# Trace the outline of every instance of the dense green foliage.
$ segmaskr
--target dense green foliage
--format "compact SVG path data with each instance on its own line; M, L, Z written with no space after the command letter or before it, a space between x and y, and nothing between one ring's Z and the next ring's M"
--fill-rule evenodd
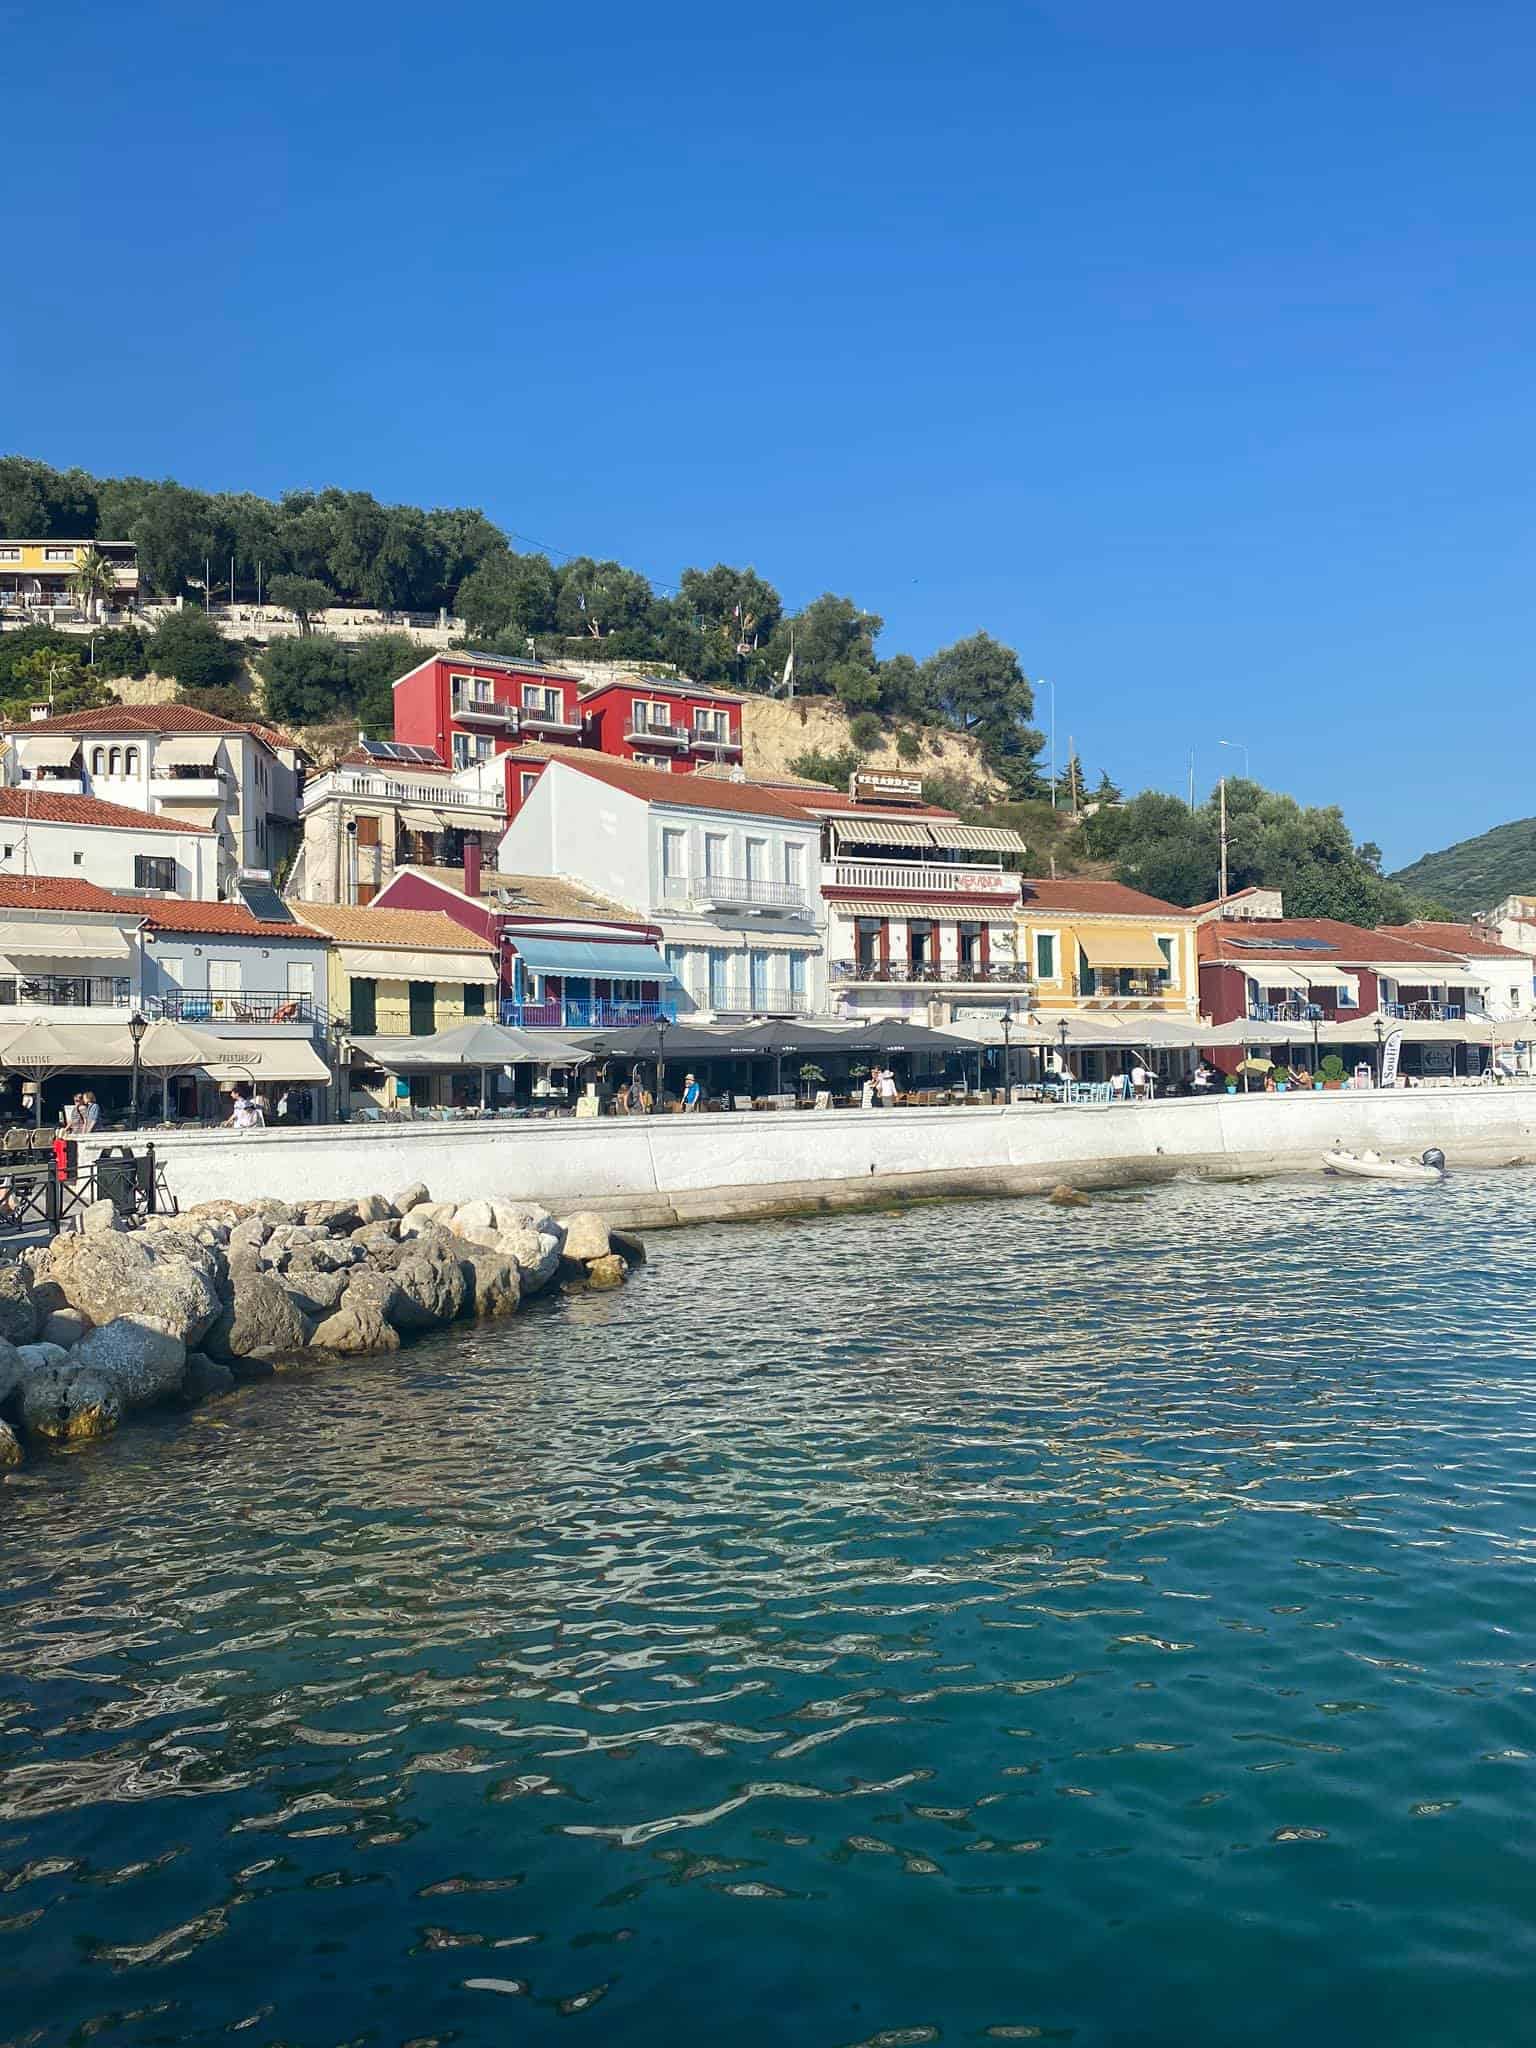
M1536 818L1526 818L1497 826L1485 833L1424 856L1390 877L1405 888L1436 897L1462 918L1490 909L1511 894L1536 894Z
M189 608L167 614L146 642L146 653L153 673L171 678L186 689L196 690L229 684L239 673L243 663L239 648L223 636L200 610Z
M188 596L252 602L258 594L295 613L306 633L313 614L332 601L427 614L456 607L476 647L555 660L589 657L666 665L692 677L752 691L793 688L798 695L836 696L852 715L891 724L948 726L975 736L986 761L1019 797L1038 793L1040 736L1032 727L1033 694L1015 652L980 632L922 661L877 652L884 621L846 596L824 593L791 615L776 590L751 567L685 568L671 593L621 563L581 555L556 564L540 553L520 553L478 509L386 506L365 492L290 492L274 502L246 493L210 493L141 478L99 478L12 455L0 459L0 537L127 539L137 545L141 582L160 599ZM291 691L318 702L322 663L291 657ZM866 748L879 738L868 721L860 728Z
M352 644L319 635L273 642L256 662L265 685L267 713L282 725L314 725L350 721L372 737L391 737L393 730L392 682L419 661L421 650L403 634L376 634Z
M1233 891L1257 884L1281 888L1287 916L1333 918L1370 927L1429 914L1437 907L1380 875L1378 849L1369 843L1356 846L1338 807L1301 807L1292 797L1271 793L1252 781L1236 780L1227 783L1228 886ZM1110 863L1118 879L1156 897L1187 906L1216 896L1220 869L1218 801L1214 795L1194 811L1174 796L1146 791L1126 804L1105 803L1083 826L1084 843L1092 858Z

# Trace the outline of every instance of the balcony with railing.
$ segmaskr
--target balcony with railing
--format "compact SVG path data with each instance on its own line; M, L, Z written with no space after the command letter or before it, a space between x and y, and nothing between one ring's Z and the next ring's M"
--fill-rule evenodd
M272 992L174 991L146 998L143 1006L146 1015L194 1024L216 1022L300 1025L323 1028L327 1022L327 1010L310 995Z
M493 696L480 696L470 691L454 688L450 698L452 718L462 724L483 724L513 732L518 729L523 714L518 706L496 700Z
M498 822L504 819L504 799L500 792L493 795L463 788L441 773L428 773L418 778L381 774L359 769L339 768L307 780L303 790L302 809L306 814L331 800L400 804L437 811L461 812L474 811Z
M518 716L522 730L536 735L543 734L558 737L579 736L584 730L583 721L579 713L568 714L562 705L557 702L553 706L537 708L524 704L519 710Z
M0 1008L58 1007L99 1010L108 1009L126 1011L133 1007L133 988L130 979L107 976L69 976L44 973L28 975L0 975Z
M1399 1001L1383 1002L1380 1006L1382 1014L1399 1021L1464 1021L1469 1013L1466 1005L1428 1000L1430 1001Z
M1126 970L1090 971L1073 979L1073 994L1077 999L1085 1001L1149 1002L1166 1001L1177 994L1168 977L1155 972L1139 973Z
M811 1014L811 1000L804 990L791 989L786 986L732 982L688 990L690 1001L697 1009L728 1017L758 1016L767 1018L804 1016Z
M1272 1004L1259 1001L1249 1001L1247 1012L1249 1021L1277 1023L1286 1022L1319 1022L1325 1019L1326 1014L1320 1005L1298 1002Z
M832 862L826 876L826 886L888 893L893 891L946 896L989 896L1017 903L1020 899L1020 877L993 865L860 860Z
M695 726L690 735L690 743L695 751L721 757L739 756L742 751L742 744L739 734L734 735L728 730L722 732L712 727Z
M809 907L805 890L800 885L774 882L753 876L706 874L698 877L664 877L662 885L662 898L671 905L705 908L745 908L785 914L805 913Z
M829 976L834 983L1007 987L1019 989L1030 987L1033 978L1027 965L1010 962L919 961L899 960L883 961L845 960L830 963Z
M653 745L686 750L690 740L689 728L682 723L658 721L650 724L633 724L624 736L631 745Z
M152 772L149 778L150 799L169 803L192 802L221 804L227 799L229 784L222 772L210 770L203 772ZM109 776L95 778L98 793L110 796L114 794L101 786L116 779ZM133 778L124 778L125 782L133 787Z
M578 994L537 999L503 998L498 1015L502 1024L534 1029L576 1030L623 1029L676 1021L677 1011L675 1000L637 1000L606 998Z

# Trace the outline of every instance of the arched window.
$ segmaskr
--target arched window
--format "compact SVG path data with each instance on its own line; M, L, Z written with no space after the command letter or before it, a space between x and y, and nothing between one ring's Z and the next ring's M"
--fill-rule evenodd
M110 767L109 771L112 776L120 776L122 766L122 754L120 748L114 747L110 750Z
M106 758L105 749L99 746L93 750L92 761L92 774L99 776L105 772L105 764Z
M126 773L131 776L137 775L139 771L139 755L140 751L137 747L131 746L126 749L125 761Z

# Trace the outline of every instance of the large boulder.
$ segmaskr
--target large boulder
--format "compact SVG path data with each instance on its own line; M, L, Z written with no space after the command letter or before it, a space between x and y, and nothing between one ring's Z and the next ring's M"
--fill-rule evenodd
M516 1313L521 1295L520 1276L515 1262L499 1251L475 1246L461 1248L459 1256L469 1290L470 1304L468 1312L479 1318L498 1318Z
M233 1391L236 1385L235 1375L229 1365L210 1358L204 1353L197 1352L188 1354L180 1398L189 1403L223 1396Z
M0 1406L15 1394L34 1368L15 1346L4 1340L0 1340Z
M496 1241L496 1248L516 1263L519 1271L521 1290L524 1295L535 1293L550 1285L558 1271L561 1255L561 1239L553 1232L538 1232L526 1226L501 1233Z
M274 1227L268 1219L259 1215L246 1218L234 1225L230 1231L228 1241L229 1254L232 1259L240 1249L259 1252L270 1236Z
M564 1256L570 1261L585 1264L608 1257L611 1250L610 1233L605 1221L597 1212L577 1212L565 1220Z
M622 1257L631 1268L646 1262L646 1251L642 1239L634 1234L610 1228L609 1237L611 1251Z
M70 1347L48 1342L39 1341L18 1347L18 1355L30 1370L63 1363L69 1355Z
M251 1205L232 1198L211 1198L189 1206L180 1213L184 1218L203 1219L233 1225L253 1214Z
M355 1205L360 1225L389 1220L394 1216L391 1204L380 1194L368 1194L358 1199Z
M592 1261L587 1268L587 1284L595 1290L611 1289L622 1285L627 1269L624 1261L614 1253Z
M92 1326L90 1318L75 1309L61 1308L52 1311L42 1318L36 1341L61 1347L66 1350L70 1349L86 1335Z
M399 1329L428 1329L456 1320L466 1312L471 1296L459 1255L428 1239L419 1255L400 1260L392 1274L400 1298L392 1320Z
M168 1252L134 1234L103 1233L56 1239L47 1261L47 1278L61 1288L69 1306L84 1312L96 1326L127 1316L167 1332L185 1345L197 1345L219 1314L221 1303L215 1280L216 1258L198 1246L196 1262L184 1246Z
M359 1226L362 1220L359 1202L355 1199L349 1201L320 1199L307 1202L303 1207L304 1221L309 1226L320 1226L333 1235L345 1235Z
M127 1227L116 1204L109 1199L101 1199L87 1205L80 1214L80 1229L88 1235L100 1232L123 1232Z
M317 1320L331 1313L338 1305L346 1289L349 1275L342 1271L325 1271L292 1267L285 1276L283 1285L305 1313Z
M402 1227L399 1218L388 1217L365 1223L351 1234L350 1243L359 1247L366 1253L379 1246L396 1244L401 1236Z
M178 1392L184 1377L187 1353L185 1344L156 1325L135 1317L123 1316L99 1325L68 1356L78 1372L90 1374L115 1391L123 1412L155 1404Z
M91 1371L81 1371L72 1358L63 1364L42 1368L28 1377L20 1393L20 1418L23 1430L29 1435L55 1441L85 1440L105 1436L117 1427L123 1412L122 1396L105 1378Z
M20 1465L24 1460L24 1455L20 1441L14 1430L7 1424L0 1422L0 1469L12 1468Z
M380 1312L376 1302L362 1294L354 1297L355 1281L348 1289L339 1308L319 1324L314 1333L314 1346L336 1352L358 1354L398 1350L400 1343L399 1334Z
M390 1198L388 1207L396 1216L404 1218L413 1208L431 1203L430 1193L425 1183L417 1182L411 1184Z
M456 1205L449 1203L422 1202L417 1204L402 1217L400 1233L401 1237L416 1235L431 1229L452 1226L456 1213Z
M342 1308L359 1308L365 1303L375 1310L381 1319L397 1330L411 1313L393 1273L369 1265L357 1269L349 1276L341 1304Z
M18 1264L0 1265L0 1337L16 1345L30 1342L36 1337L40 1320L26 1273Z
M209 1329L204 1347L214 1358L273 1358L304 1348L310 1340L312 1321L295 1295L271 1274L231 1267L232 1295L230 1306Z

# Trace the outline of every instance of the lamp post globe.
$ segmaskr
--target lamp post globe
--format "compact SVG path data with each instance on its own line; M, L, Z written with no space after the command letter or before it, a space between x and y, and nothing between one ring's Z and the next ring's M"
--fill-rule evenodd
M140 1126L141 1045L148 1028L148 1019L136 1009L127 1021L132 1045L131 1095L130 1104L130 1127L136 1131Z

